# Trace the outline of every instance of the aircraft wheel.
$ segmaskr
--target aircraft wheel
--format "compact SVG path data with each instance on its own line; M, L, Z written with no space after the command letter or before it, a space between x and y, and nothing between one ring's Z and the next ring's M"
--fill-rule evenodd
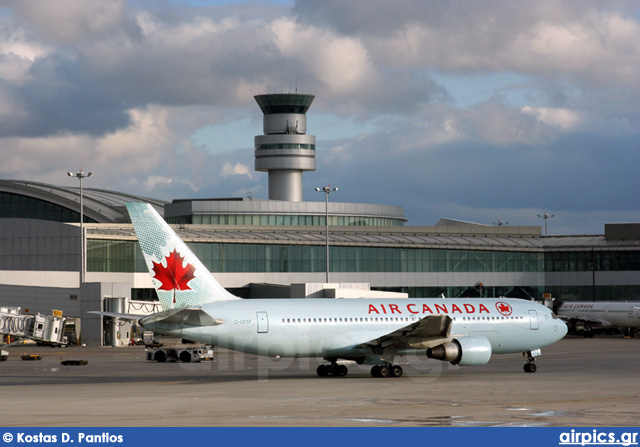
M371 376L374 377L381 377L380 372L380 366L378 365L374 365L371 369Z
M528 363L524 365L524 371L527 373L532 373L536 372L537 368L536 364L534 363Z
M403 375L403 371L402 367L398 365L395 365L391 367L391 373L392 377L400 377Z
M381 367L380 365L380 377L381 377L385 378L390 376L391 374L391 369L390 367L386 365L382 365Z
M346 376L348 372L348 368L344 365L338 365L337 368L337 376L342 377Z
M327 377L329 372L328 369L327 365L323 364L322 364L317 367L317 375L320 377Z

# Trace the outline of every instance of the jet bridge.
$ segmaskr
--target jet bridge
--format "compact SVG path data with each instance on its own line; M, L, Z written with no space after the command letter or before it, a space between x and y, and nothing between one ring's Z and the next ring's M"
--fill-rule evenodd
M23 314L21 307L16 307L0 306L0 334L3 336L8 335L15 339L13 342L0 346L0 348L4 348L20 342L25 339L30 339L37 342L55 345L63 345L67 344L64 334L64 330L65 318L61 316L63 312L54 310L51 315L44 315L39 313L34 315L27 314ZM3 359L7 355L4 350L2 354Z

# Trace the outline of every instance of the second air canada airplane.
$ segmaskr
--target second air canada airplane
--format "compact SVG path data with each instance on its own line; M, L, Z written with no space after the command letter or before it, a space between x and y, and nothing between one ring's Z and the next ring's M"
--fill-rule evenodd
M542 348L564 338L568 328L549 308L534 302L518 299L368 299L241 299L226 291L180 238L148 203L129 203L127 208L164 311L139 318L139 324L146 329L247 353L275 357L322 357L328 362L317 367L318 376L345 376L348 368L338 360L349 360L372 365L371 375L375 377L399 377L404 372L399 364L409 356L416 355L449 362L456 365L485 365L493 354L523 353L527 360L523 370L530 373L536 371L534 360Z

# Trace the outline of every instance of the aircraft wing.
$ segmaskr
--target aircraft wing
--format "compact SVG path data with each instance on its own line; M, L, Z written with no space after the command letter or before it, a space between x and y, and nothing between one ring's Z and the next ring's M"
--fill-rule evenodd
M571 322L578 322L589 323L594 326L599 326L605 328L614 326L611 322L607 320L599 319L588 316L579 315L577 316L560 316L558 317L564 321Z
M383 348L393 345L400 347L420 348L433 346L440 343L449 338L450 334L452 319L446 315L430 315L408 325L377 338L361 344L354 348L380 347Z

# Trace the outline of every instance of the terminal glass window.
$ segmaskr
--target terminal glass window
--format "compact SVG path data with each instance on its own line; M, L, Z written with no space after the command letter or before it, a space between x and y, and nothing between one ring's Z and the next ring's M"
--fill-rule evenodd
M224 225L261 225L265 226L269 225L296 226L322 226L326 225L326 217L323 215L272 215L266 214L262 215L242 214L193 214L195 215L175 216L166 218L167 223L172 224ZM329 216L329 226L404 226L404 221L399 219L376 217L344 216Z
M522 252L478 251L430 249L416 249L385 247L362 247L330 246L330 268L332 272L512 272L534 272L543 271L544 256L540 253ZM324 272L326 265L326 250L324 245L252 244L189 242L189 246L209 270L216 272L284 272ZM145 272L146 267L139 245L134 241L121 241L88 239L88 271L113 272Z
M0 218L20 218L35 219L62 222L80 222L80 213L53 203L36 198L12 193L0 192ZM84 222L97 222L85 215Z
M640 251L593 251L575 252L554 252L545 254L545 271L550 272L580 272L603 271L640 271Z

